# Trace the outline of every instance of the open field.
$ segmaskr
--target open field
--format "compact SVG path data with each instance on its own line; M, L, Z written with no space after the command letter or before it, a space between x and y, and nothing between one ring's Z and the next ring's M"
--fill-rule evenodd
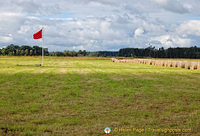
M142 64L126 63L114 63L107 59L103 58L69 58L49 57L45 58L45 67L34 67L35 64L41 63L41 57L0 57L0 135L54 135L58 136L63 135L104 135L104 128L109 126L112 130L111 135L138 135L153 136L162 134L149 132L137 133L132 131L122 132L113 132L119 128L131 128L178 129L191 129L191 133L183 133L187 135L200 135L200 70L191 70L176 68L155 66Z

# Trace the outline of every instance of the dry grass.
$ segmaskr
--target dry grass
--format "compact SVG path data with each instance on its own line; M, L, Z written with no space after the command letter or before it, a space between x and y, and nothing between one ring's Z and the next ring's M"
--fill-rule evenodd
M114 63L107 59L95 58L75 58L45 57L45 67L36 67L33 65L41 63L41 57L0 57L0 90L0 135L59 135L104 135L103 131L105 127L118 128L169 128L173 129L178 128L191 128L192 132L188 135L200 135L200 117L200 100L200 86L199 82L200 78L200 71L175 68L171 67L162 67L150 65L131 63ZM114 132L110 135L139 135L139 133L129 132ZM157 133L143 133L140 135L161 135Z

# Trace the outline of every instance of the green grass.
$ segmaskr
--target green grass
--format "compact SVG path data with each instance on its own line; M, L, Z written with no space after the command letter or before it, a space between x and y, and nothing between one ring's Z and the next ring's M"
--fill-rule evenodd
M147 136L162 135L158 133L154 133L145 131L144 133L126 132L114 132L114 128L133 128L146 129L150 128L159 129L192 129L191 135L200 135L200 70L190 70L175 68L169 68L142 64L124 63L114 63L107 59L103 58L73 58L45 57L45 67L36 67L33 65L41 63L41 57L0 57L0 135L53 135L57 136L64 135L105 135L103 129L108 126L112 129L111 135L143 135Z

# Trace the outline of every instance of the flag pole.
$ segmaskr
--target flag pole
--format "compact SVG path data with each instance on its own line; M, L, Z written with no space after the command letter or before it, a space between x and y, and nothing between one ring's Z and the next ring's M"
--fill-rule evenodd
M42 27L42 66L44 66L44 27Z

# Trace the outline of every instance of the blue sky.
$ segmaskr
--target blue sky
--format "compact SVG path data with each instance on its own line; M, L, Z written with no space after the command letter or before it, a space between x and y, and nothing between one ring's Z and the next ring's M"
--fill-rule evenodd
M0 48L1 48L12 43L19 45L41 45L41 40L33 40L32 35L43 27L45 28L44 34L45 38L45 47L49 48L50 51L77 50L87 50L92 51L105 50L109 50L113 51L122 48L132 47L133 48L142 48L146 47L150 44L158 48L161 47L188 47L196 45L200 47L200 7L199 9L200 1L198 0L136 0L55 0L8 0L6 1L0 1Z

